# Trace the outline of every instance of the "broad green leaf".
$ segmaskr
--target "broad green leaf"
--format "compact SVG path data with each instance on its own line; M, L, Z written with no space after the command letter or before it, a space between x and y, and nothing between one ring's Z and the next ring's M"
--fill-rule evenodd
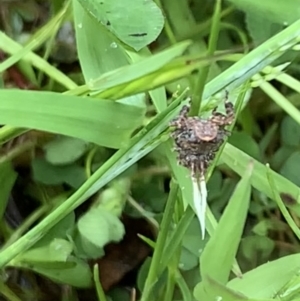
M115 288L114 288L110 291L108 296L107 297L107 301L120 301L118 300L127 301L132 301L132 297L130 293L126 288L117 287ZM99 300L101 300L100 298Z
M97 78L104 73L128 64L128 59L122 47L117 45L113 39L103 27L99 24L96 21L81 5L78 0L73 0L74 17L76 37L77 47L79 59L86 84Z
M102 207L92 208L78 220L78 230L80 234L92 243L98 247L102 248L108 243L113 241L117 242L121 240L125 232L124 226L123 225L117 216L116 216Z
M4 214L11 190L17 177L17 174L13 169L10 162L7 162L0 164L0 188L1 186L0 193L0 219L2 219L3 215Z
M250 156L257 160L261 160L261 156L258 144L257 143L251 136L244 132L233 132L231 136L229 137L228 142L242 151L246 153Z
M18 240L5 249L0 251L0 268L6 265L10 262L21 252L23 252L32 246L61 220L76 208L105 185L115 178L167 139L161 135L167 128L170 120L174 118L178 113L180 109L177 105L183 101L185 94L182 94L169 105L167 109L160 113L142 130L133 137L129 145L125 148L119 150L95 172L89 178L75 193L49 214L37 225L31 229Z
M280 133L281 143L284 145L297 147L300 143L300 125L294 119L287 115L283 120L280 126Z
M78 233L77 233L74 240L75 245L75 249L74 252L77 257L83 259L94 259L101 258L105 253L103 248L99 248L98 246L94 244L84 236L83 236Z
M127 199L127 197L130 193L131 186L131 182L129 178L124 177L120 177L122 178L117 179L111 183L110 183L109 187L102 191L101 193L95 201L95 204L97 204L99 208L102 208L119 217L121 215Z
M199 226L199 222L197 218L194 218L186 232L182 240L182 251L180 260L179 267L182 270L189 270L195 267L199 264L199 257L201 254L208 240L208 236L207 238L206 236L204 240L200 239L201 235L201 232Z
M103 25L119 39L126 44L138 51L152 42L158 37L164 25L164 18L161 11L153 0L146 1L142 0L125 0L121 1L115 0L78 0L97 21Z
M200 269L202 278L204 282L209 278L213 279L221 283L226 284L232 267L242 234L247 215L250 199L250 193L251 189L250 184L250 179L252 172L252 166L250 162L243 177L236 187L236 188L224 212L214 233L207 244L200 258ZM206 289L207 291L212 289L208 284L204 283ZM224 247L219 248L220 244Z
M295 185L300 186L300 176L299 172L300 168L300 153L299 151L295 151L290 157L289 156L283 165L280 170L280 174L287 179L294 183Z
M63 165L72 163L81 157L86 151L88 146L87 142L80 139L69 137L63 136L59 136L48 143L44 146L45 156L46 160L50 163L56 165Z
M262 10L254 10L252 11L250 10L246 12L246 22L248 30L255 44L258 45L265 41L269 38L273 36L283 29L284 25L282 24L275 23L275 22L267 18L265 18L265 12ZM265 28L262 31L261 28Z
M92 286L92 274L89 266L86 262L75 257L71 256L66 263L71 263L76 265L73 267L68 267L64 269L50 268L44 268L40 266L32 266L32 270L49 278L56 282L70 285L75 287L82 288L87 288Z
M65 262L70 255L73 249L70 242L60 238L55 238L47 245L42 246L31 249L22 254L18 258L18 264L21 263L23 264L24 262L31 265L34 265L34 263L43 262L49 262L54 261L61 262Z
M33 176L34 180L40 183L47 185L57 185L65 183L72 187L76 188L80 187L86 179L86 174L84 168L78 165L72 164L73 165L56 166L49 163L43 158L35 158L32 162L32 166Z
M298 0L279 0L275 1L269 0L264 1L254 0L246 0L242 1L236 0L226 0L230 2L245 12L246 16L246 21L248 29L250 33L256 44L260 44L277 33L285 27L283 26L288 26L299 19L300 9L299 11L300 1Z
M226 0L247 13L261 13L264 18L274 22L274 23L278 23L283 24L286 26L291 24L299 19L300 11L300 0L278 0L275 2L272 0L266 0L262 1L258 0L245 0L241 1L237 0Z
M86 83L88 83L96 79L101 75L107 72L111 71L129 64L129 59L121 45L117 45L107 30L106 30L101 26L91 17L77 0L73 1L75 23L77 47L81 66ZM145 99L145 93L142 94L132 95L122 99L118 101L125 104L141 106L146 110ZM96 39L92 32L98 32L99 37Z
M280 170L280 169L290 156L295 152L295 148L293 147L282 145L273 155L271 159L270 157L270 166L275 170Z
M33 245L33 248L37 248L43 246L48 245L55 239L62 238L62 239L66 238L66 235L67 231L73 227L75 223L75 216L74 212L71 212L60 221L49 231L47 233L44 237L40 239L37 243Z
M139 106L134 106L107 100L97 100L87 97L78 97L49 92L45 92L17 90L0 90L0 109L1 113L0 118L0 124L7 124L19 127L35 129L56 133L78 138L104 146L112 148L118 148L125 145L128 141L132 133L137 127L141 125L146 109Z
M286 283L295 275L299 272L300 268L300 254L293 254L264 264L244 274L242 278L236 278L230 281L227 286L232 289L236 291L240 292L246 295L251 298L272 298L280 289Z
M275 242L266 236L252 235L250 236L244 237L241 242L240 250L245 257L251 261L259 254L261 260L268 260L271 253L274 249L275 245Z
M237 173L242 176L244 172L250 161L252 161L254 165L253 172L251 179L251 185L264 194L270 198L274 200L274 196L267 177L267 167L255 160L243 152L228 143L227 143L221 156L221 160L229 166L233 170ZM295 201L285 203L287 206L299 215L300 213L300 198L299 200L300 192L300 188L287 179L273 171L270 171L276 185L278 191L281 196L287 195Z

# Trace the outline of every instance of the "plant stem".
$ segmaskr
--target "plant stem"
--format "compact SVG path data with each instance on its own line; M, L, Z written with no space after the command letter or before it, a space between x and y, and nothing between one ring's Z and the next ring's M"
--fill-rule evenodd
M95 264L93 268L93 276L96 290L98 299L98 301L105 301L107 300L103 289L101 283L99 279L99 269L98 264Z
M177 196L178 190L178 185L173 183L171 188L162 220L161 225L161 229L158 235L157 241L155 247L154 253L152 259L148 275L145 284L141 299L141 301L147 301L152 300L151 295L152 289L154 285L158 279L158 274L161 262L162 255L169 231Z
M192 116L199 115L200 111L202 97L207 78L210 69L210 65L207 65L202 68L199 73L199 77L196 84L193 95L192 103L191 108L191 114ZM213 55L216 49L217 45L220 24L221 12L221 0L217 0L216 3L215 9L212 21L211 32L209 37L209 41L207 55L209 56Z

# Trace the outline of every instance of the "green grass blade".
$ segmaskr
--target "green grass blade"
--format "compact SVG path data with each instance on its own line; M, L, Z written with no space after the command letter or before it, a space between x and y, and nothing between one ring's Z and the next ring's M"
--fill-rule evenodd
M203 290L203 286L201 286L202 283L196 287L194 294L195 295L197 300L201 301L202 300L213 301L217 299L215 298L219 298L223 300L221 301L271 301L275 299L271 298L262 298L264 299L249 298L245 295L239 292L233 290L220 283L215 280L211 278L207 280L209 284L212 289L209 291ZM201 289L202 291L202 296L201 293Z
M5 125L7 126L2 126L0 129L0 145L1 145L9 141L10 140L15 138L19 136L28 131L27 129L17 128L11 126Z
M103 288L99 279L99 269L98 264L95 264L93 268L93 277L97 294L98 300L99 301L107 301L105 294L103 290Z
M95 100L91 98L86 98L66 95L50 92L24 91L17 90L1 90L0 93L1 100L0 109L2 113L0 117L0 123L18 127L34 129L76 137L91 142L101 145L114 148L118 148L125 145L128 141L132 133L137 127L141 125L144 117L145 109L141 107L123 104L106 100Z
M115 86L127 83L134 80L138 80L142 77L146 75L154 72L158 70L177 57L183 53L191 43L191 41L184 41L173 46L165 50L146 59L137 62L131 65L116 69L106 73L97 79L89 83L89 86L92 91L106 90Z
M101 188L155 148L163 142L163 139L158 138L167 127L170 120L178 113L180 109L178 105L182 100L182 95L163 112L157 115L155 119L135 136L131 141L131 143L127 148L121 149L117 152L96 171L77 191L33 228L18 240L4 250L0 251L0 268L6 265L19 254L25 251L42 238L51 228Z
M70 5L70 1L68 1L61 11L52 18L49 22L36 32L34 36L31 39L26 46L22 47L15 53L10 57L0 64L0 73L1 73L16 63L29 53L34 54L30 51L33 51L40 46L50 37L53 32L55 27L57 28L66 14ZM1 33L0 38L1 36L0 42L3 44L8 43L7 47L11 44L16 46L6 52L13 54L10 51L17 50L18 47L16 43L3 33Z
M226 284L232 267L239 244L247 215L250 199L251 186L250 185L250 179L252 172L252 165L250 164L247 168L245 174L236 187L234 192L225 210L213 235L207 244L200 258L200 269L203 281L205 282L208 277L213 279L221 283ZM204 284L208 291L210 288ZM221 244L224 248L218 248Z
M300 240L300 231L297 225L291 216L289 212L283 202L282 199L279 194L274 180L270 169L268 165L267 166L267 176L269 183L270 186L273 192L273 199L276 201L279 208L282 214L286 220L288 224L293 231L296 236L297 236L298 240Z
M196 86L194 90L191 108L191 116L195 115L199 115L200 111L201 104L203 92L207 80L208 74L209 76L210 65L206 65L200 70L198 80L197 78ZM207 55L213 55L216 50L217 46L218 39L220 27L221 9L221 0L217 0L215 6L214 13L212 19L212 24L209 37L209 41Z
M62 72L53 66L45 60L36 54L29 50L33 46L31 44L25 48L10 38L2 32L0 32L0 48L4 51L8 53L16 56L17 57L12 57L11 61L5 64L2 68L3 69L7 68L10 64L17 60L21 59L29 63L33 66L42 71L50 77L68 89L75 89L78 85L74 82ZM36 46L34 43L33 47Z
M246 273L244 273L242 278L236 278L230 281L227 285L230 288L236 291L241 292L251 298L271 298L299 271L299 265L297 264L300 260L300 254L293 254L261 265L254 269Z
M159 270L165 242L167 238L172 219L173 212L175 207L176 200L177 198L178 188L177 184L173 184L170 191L162 221L160 226L160 230L158 236L155 246L154 252L151 263L142 294L141 301L144 301L153 300L152 291L154 285L158 279Z
M300 31L300 20L294 23L253 50L245 56L206 85L203 95L203 101L207 100L212 95L227 88L230 91L238 87L271 63L284 54L285 54L288 49L292 49L299 41Z
M273 190L269 183L267 176L267 167L255 160L251 157L228 143L227 143L221 156L221 160L229 166L233 170L237 173L242 176L250 161L254 163L253 172L251 179L251 185L258 190L262 192L268 197L272 199L274 198ZM286 203L287 206L291 209L298 215L300 214L300 188L294 184L284 177L273 171L270 171L273 179L278 191L281 196L287 195L295 201Z
M290 101L275 88L269 83L264 81L265 80L261 80L261 84L259 86L268 96L288 114L296 121L300 124L300 113L298 109L292 104L291 105Z

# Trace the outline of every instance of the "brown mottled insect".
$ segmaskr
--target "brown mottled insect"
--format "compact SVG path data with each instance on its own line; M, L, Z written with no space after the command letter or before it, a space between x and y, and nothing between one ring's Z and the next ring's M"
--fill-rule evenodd
M225 104L226 115L219 113L216 108L212 111L212 115L206 119L199 117L189 117L188 114L190 109L190 105L185 105L181 110L178 117L170 122L170 126L175 128L171 135L174 139L175 143L175 149L178 153L178 163L190 169L193 177L198 172L203 175L209 164L214 158L216 153L226 137L230 135L230 132L225 129L225 126L230 125L234 119L234 109L233 104L228 101L228 96L226 92Z

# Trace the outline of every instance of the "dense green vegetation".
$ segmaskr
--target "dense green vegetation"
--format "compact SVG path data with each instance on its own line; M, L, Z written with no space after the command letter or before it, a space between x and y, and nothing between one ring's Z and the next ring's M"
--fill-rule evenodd
M0 0L1 22L0 42L1 56L0 125L0 248L0 300L17 301L46 300L179 301L300 300L299 258L300 218L300 68L298 52L300 48L300 0L68 0L64 1ZM233 133L222 146L206 173L207 198L206 221L193 211L200 197L192 184L190 171L178 164L170 135L169 123L191 97L191 115L209 117L216 106L223 113L225 90L235 107L235 121L229 129ZM206 225L206 234L203 240L198 218Z

